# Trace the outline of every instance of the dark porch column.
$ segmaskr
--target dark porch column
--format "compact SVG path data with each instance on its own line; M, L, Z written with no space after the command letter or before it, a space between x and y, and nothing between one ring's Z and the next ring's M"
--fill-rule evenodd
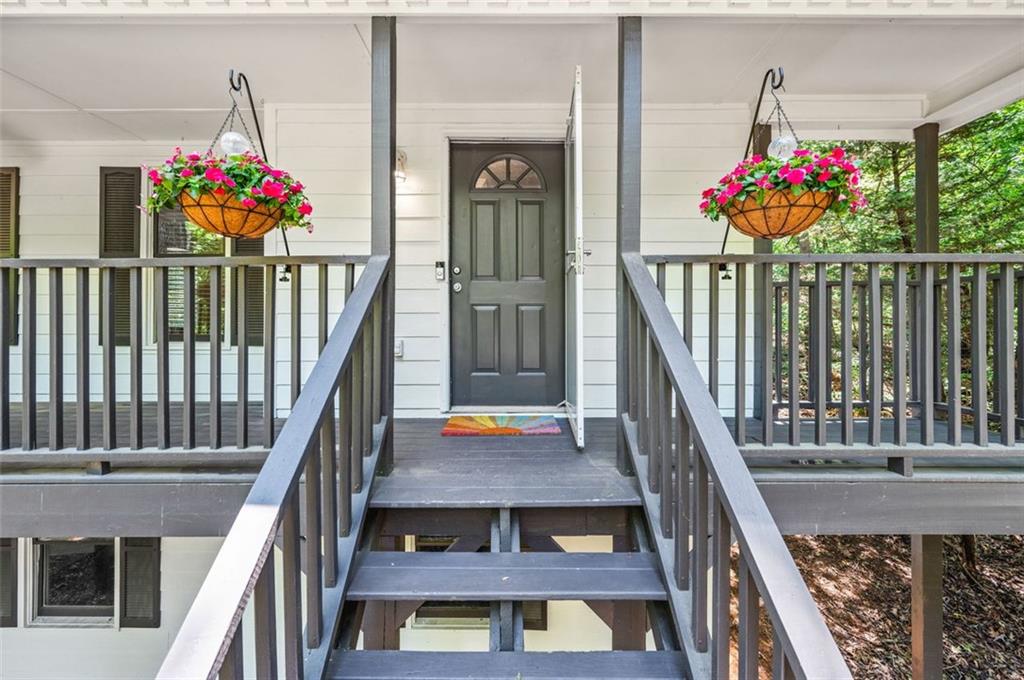
M395 187L394 172L396 152L396 19L392 17L372 17L371 54L371 255L391 255L383 302L381 345L381 411L387 419L388 429L380 456L380 471L388 473L393 465L393 409L395 276Z
M939 224L938 165L939 127L937 123L928 123L914 129L915 151L915 169L916 229L916 251L920 253L933 253L939 251Z
M753 275L754 312L754 344L753 417L758 418L763 418L763 394L765 387L761 378L765 353L767 346L763 331L764 327L761 321L764 315L771 312L765 309L765 303L763 279L759 276ZM757 124L755 128L752 153L766 156L771 139L771 124ZM773 241L769 239L754 239L753 240L753 254L771 254L773 250Z
M942 631L943 609L943 537L939 535L913 535L912 540L912 675L915 680L925 680L942 677L943 648Z
M622 253L634 253L640 251L641 143L642 84L642 20L638 17L620 17L618 22L619 34L618 65L617 199L617 255L616 259L617 327L616 419L628 410L628 384L626 340L628 332L628 322L625 301L625 281L621 258ZM617 449L617 467L624 475L630 472L624 434L618 426Z

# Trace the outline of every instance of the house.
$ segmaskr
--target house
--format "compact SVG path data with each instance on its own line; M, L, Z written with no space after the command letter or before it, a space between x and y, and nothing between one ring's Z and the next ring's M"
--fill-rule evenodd
M914 676L939 678L942 662L941 535L1024 533L1020 432L1023 255L937 254L938 136L1024 95L1024 7L1017 0L732 2L424 0L269 2L25 0L2 6L0 344L0 676L7 678L727 677L733 624L740 675L758 675L758 640L770 629L775 677L852 677L783 540L786 534L844 533L912 535ZM751 118L761 75L783 63L789 119L806 139L902 139L917 144L918 254L772 255L770 243L723 232L697 215L698 193L739 159L749 135L763 149L773 132ZM315 206L313 231L229 243L195 239L174 210L150 217L137 209L148 189L140 164L159 165L174 146L203 151L218 138L232 95L241 107L233 126L266 143L266 156L304 181ZM561 436L441 437L442 417L490 413L557 414ZM258 132L243 92L227 88L228 69L245 71L258 98ZM485 621L485 627L454 636L409 619ZM963 401L960 372L943 367L967 349L972 401Z

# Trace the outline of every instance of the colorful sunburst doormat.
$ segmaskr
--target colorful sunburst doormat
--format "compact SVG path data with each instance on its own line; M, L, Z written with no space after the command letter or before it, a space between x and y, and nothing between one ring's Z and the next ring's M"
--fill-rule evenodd
M441 432L442 436L509 436L532 435L555 435L560 434L561 430L555 418L551 416L526 416L522 415L496 416L478 415L480 416L452 416L446 423Z

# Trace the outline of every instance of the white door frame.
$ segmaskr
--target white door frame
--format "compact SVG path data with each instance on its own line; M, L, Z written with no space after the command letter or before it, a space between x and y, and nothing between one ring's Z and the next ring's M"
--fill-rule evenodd
M549 124L514 124L460 125L445 127L439 141L440 161L439 176L443 178L440 194L442 220L438 259L446 263L446 280L437 282L441 305L441 324L440 332L441 366L440 398L441 412L446 415L454 413L451 401L451 313L448 275L447 270L450 266L451 217L450 213L451 193L450 159L453 144L478 143L507 143L511 144L536 143L564 145L565 128L564 117L564 106L535 106L532 108L551 109L553 121ZM565 410L560 407L527 409L531 413L560 413ZM486 408L472 408L473 412L478 413L489 410Z

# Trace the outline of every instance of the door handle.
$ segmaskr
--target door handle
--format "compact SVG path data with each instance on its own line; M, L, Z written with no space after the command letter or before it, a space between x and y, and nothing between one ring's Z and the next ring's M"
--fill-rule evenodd
M462 289L462 285L460 282L456 282L452 285L452 289L454 293L460 293Z

